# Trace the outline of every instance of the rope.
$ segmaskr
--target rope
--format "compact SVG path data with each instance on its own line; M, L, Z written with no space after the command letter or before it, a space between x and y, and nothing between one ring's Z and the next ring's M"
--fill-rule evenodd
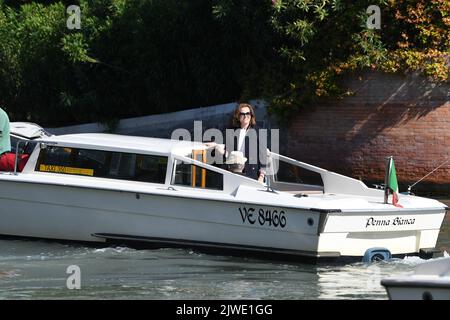
M445 164L450 161L450 158L449 158L446 160L440 165L434 169L426 175L420 179L412 185L411 184L408 188L408 192L410 192L412 187L414 186L424 179L430 175L435 171L441 167Z

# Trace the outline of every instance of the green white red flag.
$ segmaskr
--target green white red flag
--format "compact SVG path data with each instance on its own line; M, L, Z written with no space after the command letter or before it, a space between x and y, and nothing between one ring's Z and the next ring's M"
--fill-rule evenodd
M391 189L393 196L392 204L395 206L403 208L398 202L398 195L399 191L394 162L393 158L390 159L389 170L389 175L388 188Z

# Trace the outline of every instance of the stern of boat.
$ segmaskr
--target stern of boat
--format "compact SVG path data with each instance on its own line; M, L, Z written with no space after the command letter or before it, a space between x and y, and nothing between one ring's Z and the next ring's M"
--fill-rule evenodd
M321 230L319 230L318 253L325 252L339 252L340 256L364 256L367 249L378 247L388 249L392 255L418 254L423 250L435 248L442 223L446 212L445 208L439 208L422 210L398 209L388 212L337 212L324 214Z

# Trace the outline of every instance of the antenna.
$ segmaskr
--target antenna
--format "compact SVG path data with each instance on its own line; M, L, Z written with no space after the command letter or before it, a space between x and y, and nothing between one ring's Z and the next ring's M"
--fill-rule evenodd
M408 186L408 194L411 194L411 189L417 184L430 175L445 164L450 161L450 158L449 158L442 163L442 164L437 167L420 179L413 184Z

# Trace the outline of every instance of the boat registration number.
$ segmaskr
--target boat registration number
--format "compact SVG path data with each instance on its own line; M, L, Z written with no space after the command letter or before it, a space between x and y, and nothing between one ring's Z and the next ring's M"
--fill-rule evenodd
M274 209L275 210L268 209L249 207L239 207L239 211L241 219L243 224L252 224L250 225L258 224L262 226L267 226L283 228L285 227L287 222L285 212L284 210L280 210Z

